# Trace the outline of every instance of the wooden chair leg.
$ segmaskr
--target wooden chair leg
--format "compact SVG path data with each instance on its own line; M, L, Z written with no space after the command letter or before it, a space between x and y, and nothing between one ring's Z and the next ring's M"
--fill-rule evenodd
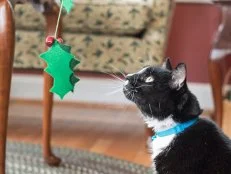
M148 128L146 128L146 134L147 138L148 138L152 136L153 136L154 133L153 133L152 129Z
M44 73L44 78L43 107L43 126L42 130L43 140L43 155L45 160L49 165L53 166L57 166L61 163L61 159L57 157L52 153L51 144L51 140L52 122L52 118L53 98L53 94L49 92L49 91L53 84L53 79L46 73ZM51 9L49 9L50 11L45 12L44 15L46 19L47 25L47 35L53 35L55 31L56 24L58 16L59 9L56 5ZM59 27L58 33L59 37L61 32L61 27Z
M10 5L8 1L6 0L0 0L0 36L1 40L0 49L0 174L5 174L5 162L6 140L7 128L8 114L9 100L11 83L12 69L13 60L14 52L14 36L15 38L14 22L12 10Z
M209 60L209 72L211 83L213 95L214 100L215 110L213 117L214 121L221 127L222 125L223 109L223 105L222 88L222 71L220 65L218 61L215 61Z
M149 150L151 147L151 140L152 142L151 138L154 134L154 131L153 133L152 129L145 127L146 137L146 147L148 151L149 151Z

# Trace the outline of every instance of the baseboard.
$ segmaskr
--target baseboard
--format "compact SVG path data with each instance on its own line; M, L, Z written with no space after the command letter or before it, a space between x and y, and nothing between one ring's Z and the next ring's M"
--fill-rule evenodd
M70 93L66 95L63 101L60 100L58 96L54 97L55 101L64 102L77 102L92 103L96 103L110 105L127 105L129 106L133 104L127 100L123 95L122 90L116 93L110 93L114 90L117 90L112 86L119 86L120 83L107 78L102 78L82 77L80 81L76 86L74 93ZM13 74L12 80L11 97L13 99L36 100L42 100L43 79L42 75L38 75L34 74L33 75L23 74ZM213 109L213 105L210 84L193 83L189 83L189 87L194 94L196 95L203 109Z
M195 94L200 104L203 109L213 110L214 108L212 93L212 90L210 84L206 83L190 83L188 84L189 88L193 94Z

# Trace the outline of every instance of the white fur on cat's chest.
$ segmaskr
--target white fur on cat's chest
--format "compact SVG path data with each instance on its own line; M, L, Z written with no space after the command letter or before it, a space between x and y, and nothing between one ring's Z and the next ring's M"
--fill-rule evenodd
M158 172L156 170L155 162L155 158L170 145L174 138L175 138L176 134L171 134L173 135L170 135L162 137L158 137L154 139L151 143L152 156L153 166L153 174L158 174ZM177 125L177 123L173 120L171 116L170 116L163 120L159 120L154 118L147 117L143 117L144 121L146 122L147 126L153 129L158 132L160 131L164 131L169 129Z
M161 121L153 118L147 117L144 118L145 121L148 126L148 127L152 128L156 131L163 131L171 128L177 125L177 123L173 120L171 116L169 116L169 117ZM151 142L152 150L152 158L154 159L160 153L169 145L176 135L177 134L174 134L170 135L162 137L158 137Z
M158 137L151 142L152 154L152 159L154 160L156 157L157 156L164 150L165 150L167 146L169 146L173 139L175 138L176 134L172 134L174 135L171 135L163 137Z

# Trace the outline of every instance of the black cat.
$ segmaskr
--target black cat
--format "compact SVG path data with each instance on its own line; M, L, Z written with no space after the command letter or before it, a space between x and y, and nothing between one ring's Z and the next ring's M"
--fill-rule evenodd
M152 144L153 154L152 152L154 174L231 174L231 140L210 120L203 118L199 118L202 111L196 98L189 90L186 83L186 68L185 64L180 64L173 70L168 58L161 67L147 67L136 73L127 75L123 90L126 97L137 105L142 113L142 117L149 127L153 128L156 133L153 137Z

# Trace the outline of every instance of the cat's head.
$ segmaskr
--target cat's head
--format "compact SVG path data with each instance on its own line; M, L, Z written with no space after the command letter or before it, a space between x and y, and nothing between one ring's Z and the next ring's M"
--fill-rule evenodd
M167 59L162 66L158 67L152 66L148 66L144 68L136 73L127 75L123 90L126 98L135 103L139 108L145 117L155 118L159 120L162 120L170 116L177 121L185 121L189 119L193 118L201 114L201 110L198 102L196 98L188 89L186 82L186 66L182 63L177 65L177 66L174 70L170 63L169 59Z

